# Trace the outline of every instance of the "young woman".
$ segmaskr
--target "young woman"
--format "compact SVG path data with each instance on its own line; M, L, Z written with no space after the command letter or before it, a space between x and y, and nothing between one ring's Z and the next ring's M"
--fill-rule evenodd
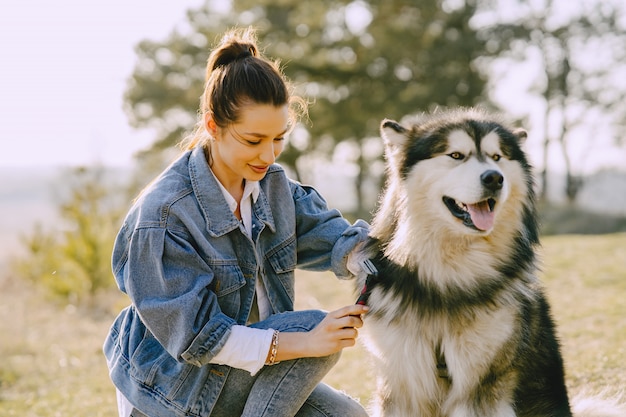
M339 277L351 278L357 268L347 266L348 257L367 236L368 226L363 220L351 225L335 210L330 209L314 189L289 180L280 166L274 163L284 147L284 138L293 126L299 109L278 66L260 55L251 31L228 32L209 58L199 121L193 134L187 139L185 152L142 192L125 219L115 243L112 260L115 277L121 290L129 295L132 302L116 319L105 342L104 349L112 379L117 388L120 416L272 416L367 416L358 402L320 382L336 362L342 349L354 345L366 306L351 305L329 313L318 311L294 311L294 271L296 267L313 270L331 270Z

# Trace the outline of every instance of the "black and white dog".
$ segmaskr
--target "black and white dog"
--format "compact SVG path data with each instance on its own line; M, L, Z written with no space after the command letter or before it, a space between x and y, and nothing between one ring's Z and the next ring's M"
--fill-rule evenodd
M475 109L454 109L417 117L406 123L384 120L381 129L387 163L387 182L372 224L370 245L371 259L378 270L378 281L368 283L368 304L372 310L365 316L364 339L377 364L376 415L399 417L472 417L571 416L572 412L564 379L564 366L549 306L536 275L536 247L539 241L531 167L521 146L526 136L526 131L511 129L488 114ZM597 416L626 416L626 409L587 400L588 411L581 410L574 415ZM363 276L357 284L360 288L365 284Z

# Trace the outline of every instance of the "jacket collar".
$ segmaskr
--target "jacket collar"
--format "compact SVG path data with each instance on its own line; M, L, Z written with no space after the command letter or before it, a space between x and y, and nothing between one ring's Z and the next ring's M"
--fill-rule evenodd
M249 196L253 204L257 201L259 195L260 189L258 181L247 181L246 179L242 197L242 201L245 201ZM222 194L226 200L231 212L235 212L238 204L234 197L230 194L219 180L218 180L218 185ZM211 168L209 167L210 172L213 174L214 178L218 179L217 178Z
M192 151L189 160L189 174L192 186L194 192L206 222L208 231L211 235L217 237L225 234L239 227L239 222L231 210L221 191L220 185L210 169L205 156L203 145L197 145ZM267 197L261 185L256 201L253 205L253 214L269 227L271 231L275 233L275 224ZM267 176L261 182L265 181Z

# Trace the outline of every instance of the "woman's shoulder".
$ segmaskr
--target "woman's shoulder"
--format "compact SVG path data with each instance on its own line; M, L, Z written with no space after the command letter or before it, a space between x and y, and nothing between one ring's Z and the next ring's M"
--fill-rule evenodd
M145 188L137 199L132 210L137 211L139 216L145 220L158 220L162 218L163 213L181 199L192 194L193 190L190 177L189 172L185 158L180 158L169 166Z
M305 184L298 180L291 177L287 169L277 163L270 166L265 177L261 182L261 186L267 189L278 189L280 185L283 187L279 189L289 190L288 191L294 200L305 196L314 195L321 198L321 196L314 186Z
M282 189L289 190L290 194L293 194L296 189L302 186L299 181L294 178L286 168L279 164L272 164L269 168L264 178L260 182L261 187L265 189Z
M260 180L260 184L263 188L264 185L280 182L289 182L290 180L283 166L276 164L271 164L262 180Z
M295 179L293 174L288 167L286 168L280 164L276 163L270 166L263 180L261 180L261 183L266 182L283 182L293 187L297 187L302 186L299 180Z
M268 179L268 176L272 176L287 177L287 175L284 167L278 163L274 163L269 166L268 170L264 179Z

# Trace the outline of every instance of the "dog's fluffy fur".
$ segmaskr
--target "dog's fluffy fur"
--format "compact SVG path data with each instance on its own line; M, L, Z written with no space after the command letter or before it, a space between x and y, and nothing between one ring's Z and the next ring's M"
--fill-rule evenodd
M402 124L384 119L381 128L387 162L387 183L372 224L370 250L379 275L369 297L370 312L365 317L364 338L377 363L376 415L399 417L458 417L571 416L570 403L565 384L563 361L548 303L536 275L536 247L539 242L533 179L529 163L521 145L526 136L525 131L511 129L487 113L473 109L454 109L416 117ZM609 411L626 415L623 408L613 404ZM357 284L359 289L365 284L361 276Z

